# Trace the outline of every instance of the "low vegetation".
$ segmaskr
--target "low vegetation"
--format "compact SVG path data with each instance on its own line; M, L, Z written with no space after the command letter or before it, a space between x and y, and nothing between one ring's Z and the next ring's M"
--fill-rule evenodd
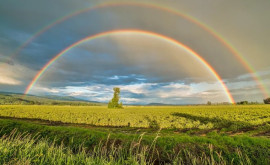
M111 133L98 130L83 128L52 126L46 126L42 124L33 123L4 119L0 119L0 125L3 129L0 133L0 164L83 164L162 164L166 163L171 164L269 164L270 150L269 152L270 142L269 138L240 136L229 136L217 134L213 132L204 137L181 135L172 135L162 136L159 131L151 135L143 134L135 134Z
M257 127L264 128L269 128L270 118L270 107L266 105L231 106L151 106L147 107L139 106L135 106L125 107L125 109L109 109L104 106L36 106L38 105L30 106L20 106L22 105L12 106L6 105L0 107L0 116L5 117L25 118L46 120L54 122L86 124L94 126L119 127L149 128L149 127L172 129L195 129L206 130L217 129L227 131L235 131L245 129L253 129Z
M0 155L1 153L0 162L2 164L94 164L150 164L159 163L186 164L227 164L228 161L223 157L222 152L217 152L213 151L213 146L210 144L205 150L208 152L203 152L196 156L187 149L181 149L173 155L171 154L166 161L158 159L156 153L158 151L155 145L155 141L153 141L152 145L141 145L142 136L137 141L133 141L129 147L123 147L117 144L114 140L111 144L108 137L107 141L102 142L98 145L94 146L92 151L90 152L85 148L81 146L75 149L70 147L66 147L62 144L58 145L49 142L45 139L38 140L29 134L16 134L15 136L13 131L10 135L0 137ZM241 151L237 148L236 153L236 160L231 159L231 163L251 164L251 162L247 155L243 155Z
M205 106L125 106L125 109L110 109L106 106L64 106L42 105L0 105L0 164L166 164L270 164L270 107L267 105L239 105L215 106L217 105Z

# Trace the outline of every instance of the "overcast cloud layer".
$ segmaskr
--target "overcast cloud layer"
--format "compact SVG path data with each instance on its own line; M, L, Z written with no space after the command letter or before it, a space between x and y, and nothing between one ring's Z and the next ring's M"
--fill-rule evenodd
M52 27L37 37L14 56L20 46L41 29L62 17L85 8L93 7L99 4L116 3L121 4L121 1L97 1L79 0L75 1L67 0L52 1L30 0L9 0L0 2L0 91L15 92L22 93L38 71L53 57L67 47L77 41L89 36L106 31L124 29L137 29L154 32L174 39L190 47L204 58L217 72L226 84L236 101L244 100L261 101L265 96L243 64L232 54L230 50L209 33L197 25L172 13L162 10L143 5L116 5L88 11L66 20ZM136 33L126 33L109 35L85 42L67 52L50 66L48 70L44 73L29 93L39 95L68 95L84 99L106 102L112 97L112 87L119 86L122 90L122 99L123 103L136 104L157 102L177 104L204 103L209 100L213 102L224 102L229 101L221 85L209 70L202 63L183 48L158 37ZM270 69L269 56L270 34L270 1L262 0L258 3L252 0L242 0L236 1L232 0L222 1L209 0L179 1L172 0L162 1L153 0L146 2L170 8L195 18L213 29L223 37L226 42L238 51L256 72L266 90L270 91ZM145 3L145 1L136 1L136 3Z

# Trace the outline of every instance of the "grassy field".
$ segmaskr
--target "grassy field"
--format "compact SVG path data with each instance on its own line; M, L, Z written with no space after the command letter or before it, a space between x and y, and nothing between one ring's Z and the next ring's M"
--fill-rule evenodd
M270 120L270 106L264 105L228 106L166 106L168 107L160 106L137 106L125 107L125 109L109 109L104 106L37 106L24 106L20 105L16 106L7 106L0 106L0 116L20 118L38 119L58 122L67 123L87 124L95 126L122 127L149 128L165 128L188 129L196 128L201 130L210 129L221 129L229 131L241 130L242 129L269 126Z
M0 108L0 133L1 137L0 144L0 164L9 163L14 164L22 162L27 162L30 164L37 164L57 162L59 164L149 164L153 163L186 164L270 164L270 106L266 105L222 106L132 106L121 109L108 109L104 106L62 106L14 105L2 105ZM23 147L23 152L20 151Z

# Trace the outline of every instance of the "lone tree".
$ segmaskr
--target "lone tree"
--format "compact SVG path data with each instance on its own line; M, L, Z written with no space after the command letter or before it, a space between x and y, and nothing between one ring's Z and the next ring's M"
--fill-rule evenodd
M120 88L116 87L114 87L113 90L114 90L114 94L112 99L111 100L110 102L109 100L108 107L109 108L123 108L122 102L121 101L119 105L119 103L120 95L119 97L120 93Z
M270 104L270 98L266 98L265 100L264 98L264 103L266 104Z

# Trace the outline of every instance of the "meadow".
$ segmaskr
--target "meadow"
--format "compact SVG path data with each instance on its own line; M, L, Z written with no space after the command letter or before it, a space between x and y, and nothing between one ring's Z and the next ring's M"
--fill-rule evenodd
M0 116L5 117L9 117L33 119L37 119L65 123L88 124L94 126L119 127L150 128L167 128L186 129L197 128L202 130L205 129L216 129L237 130L245 128L252 128L262 126L267 126L270 122L270 106L264 105L227 106L134 106L126 107L123 109L109 109L104 106L42 106L38 105L30 106L25 106L21 105L13 106L6 105L0 107Z
M0 149L0 164L13 164L25 162L29 164L68 164L189 164L270 164L270 105L237 105L215 106L127 106L122 109L109 109L104 106L63 106L41 105L2 105L0 108Z

